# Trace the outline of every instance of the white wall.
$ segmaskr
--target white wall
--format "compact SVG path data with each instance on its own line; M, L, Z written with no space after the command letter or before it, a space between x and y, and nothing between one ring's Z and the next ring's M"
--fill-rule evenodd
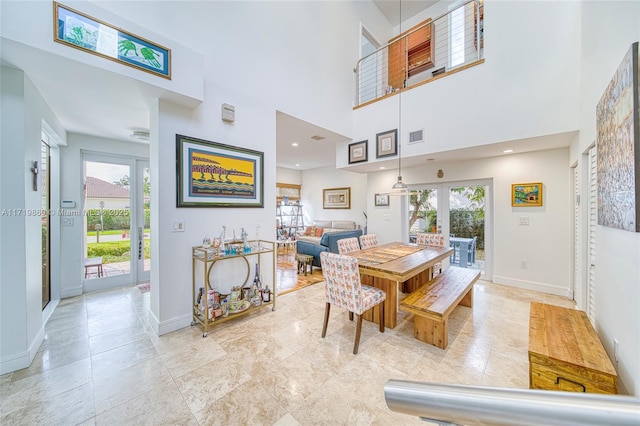
M402 113L401 140L406 142L409 131L425 129L425 143L401 146L403 158L416 155L577 130L578 125L580 30L580 2L538 2L486 1L485 6L485 63L464 71L402 93ZM397 95L354 111L353 140L369 139L369 152L375 153L375 133L398 127L399 96ZM338 156L338 167L347 167L347 155ZM544 21L544 31L539 25ZM369 161L376 161L374 154Z
M191 250L193 246L201 244L203 235L217 236L221 233L223 225L227 227L227 237L232 236L233 229L239 237L241 228L245 228L252 240L259 231L261 240L275 240L275 185L276 181L275 150L275 110L218 83L215 73L213 68L206 73L208 77L205 86L205 102L193 111L161 100L151 113L151 132L150 163L152 188L151 201L151 230L153 237L151 243L151 323L157 333L162 334L190 325L192 317L192 269ZM176 134L188 136L264 152L264 208L176 208ZM219 120L220 105L224 102L236 105L236 121L232 125ZM172 232L172 221L184 221L184 232ZM273 269L263 264L262 273L265 277L271 277ZM268 278L267 283L270 287L274 284ZM250 259L251 267L256 262Z
M1 84L2 120L0 147L1 158L0 209L14 212L0 216L0 333L2 339L0 343L0 374L28 366L35 355L44 337L42 309L42 293L41 218L33 213L42 208L40 191L33 191L31 167L34 161L40 161L41 132L44 120L56 129L61 129L60 124L31 81L19 70L2 67L0 71ZM52 282L60 280L52 269ZM56 221L56 217L51 217L52 222ZM52 251L57 249L52 245Z
M281 167L276 167L276 183L283 183L294 184L298 185L301 184L302 178L302 171L285 168Z
M61 196L63 200L76 201L76 209L70 209L76 211L81 215L73 218L73 226L61 226L61 291L62 297L69 297L82 294L84 283L84 269L83 265L84 253L84 242L83 191L83 175L82 156L83 152L114 155L122 157L130 157L149 158L149 146L145 144L131 143L74 133L68 133L68 146L60 148L61 174ZM103 279L101 285L123 285L119 280L110 284ZM99 285L93 280L92 284Z
M619 363L614 361L623 389L634 395L640 395L640 333L638 328L640 323L640 285L640 234L596 226L596 305L595 328L611 359L614 360L613 339L619 340ZM609 82L632 43L640 40L640 2L591 1L582 3L581 95L580 122L580 138L571 147L570 163L577 163L585 183L587 168L582 155L596 139L596 106ZM578 266L584 270L588 267L584 251L587 245L583 243L582 264ZM582 187L582 199L586 200L588 195L586 187Z
M570 170L567 164L568 149L559 149L468 161L428 164L424 166L403 169L403 181L409 184L434 183L482 179L493 179L493 212L494 282L571 297L571 230L569 224L571 212L571 199ZM388 192L396 179L397 171L370 173L367 191L367 198L369 217L369 232L378 234L382 242L407 240L402 233L400 223L402 199L406 203L406 197L390 197L390 207L373 207L374 193ZM511 183L543 182L543 207L511 207ZM530 226L519 226L519 219L522 215L529 218ZM445 175L441 180L436 177L437 169L442 169ZM528 269L520 269L520 260L527 260ZM390 215L390 220L385 220L385 215Z
M238 92L260 100L278 110L343 135L350 135L352 131L351 109L353 102L353 68L359 58L360 36L360 23L381 40L389 39L390 25L372 1L344 1L332 2L316 1L294 2L254 1L232 2L210 1L169 1L155 2L151 11L147 2L125 2L113 1L99 4L120 16L135 16L136 23L205 54L206 74L218 84L224 83Z
M9 40L13 40L23 44L22 50L31 47L98 68L106 70L149 85L166 89L163 96L189 105L196 105L203 97L202 56L185 46L179 44L165 36L167 28L163 28L155 34L135 22L128 21L127 18L138 20L138 15L129 13L125 10L118 16L88 1L65 1L64 5L73 8L98 19L169 48L172 54L172 79L159 78L152 74L99 57L54 41L52 35L52 1L33 0L24 2L20 1L1 2L2 14L1 36ZM145 14L150 12L148 3L144 2ZM30 27L29 31L23 30ZM157 9L155 3L153 9Z
M302 173L302 200L305 224L311 224L315 220L351 220L356 222L362 229L365 225L365 219L363 212L367 210L367 175L339 170L331 167L307 170ZM351 187L351 209L323 209L323 189L340 188Z

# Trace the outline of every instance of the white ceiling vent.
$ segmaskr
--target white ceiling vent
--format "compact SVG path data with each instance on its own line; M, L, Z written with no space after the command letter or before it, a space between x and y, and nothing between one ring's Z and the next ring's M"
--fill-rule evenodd
M313 139L317 141L319 141L325 139L325 137L319 135L315 135L310 137L312 138L310 139Z
M423 142L424 140L424 129L419 130L415 131L409 133L408 143L410 144Z

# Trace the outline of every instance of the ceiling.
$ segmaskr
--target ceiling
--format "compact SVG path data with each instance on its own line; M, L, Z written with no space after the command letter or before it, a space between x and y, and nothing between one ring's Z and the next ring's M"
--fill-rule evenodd
M164 90L103 69L97 68L3 38L1 39L2 65L24 70L66 130L73 133L87 134L112 139L140 143L130 137L135 130L149 130L149 110L154 100L166 95ZM284 113L277 112L276 133L276 165L296 170L304 170L335 165L335 144L351 140L348 136L342 135ZM566 134L557 135L445 152L428 154L402 160L405 167L423 164L427 161L451 161L505 155L501 152L506 146L521 152L570 146L571 137ZM393 25L399 22L398 0L373 0ZM364 173L378 171L380 167L397 168L397 158L386 161L351 166L347 170ZM402 16L410 16L432 5L434 1L418 1L404 0L402 4L403 11ZM320 136L324 139L314 140L313 136ZM291 145L297 143L297 148Z
M373 0L377 7L392 25L395 26L399 25L401 21L401 17L404 20L415 15L420 12L434 5L440 1L438 0L406 0L402 1L398 0Z

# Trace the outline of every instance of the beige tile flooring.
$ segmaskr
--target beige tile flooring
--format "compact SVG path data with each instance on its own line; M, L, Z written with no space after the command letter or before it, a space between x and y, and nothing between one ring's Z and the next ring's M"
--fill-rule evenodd
M199 328L189 327L158 337L148 327L149 294L132 287L85 295L61 301L47 325L45 340L30 368L0 376L1 425L216 425L323 425L330 424L369 425L425 424L416 418L392 412L385 405L382 386L390 379L526 388L528 384L527 354L529 302L533 300L565 306L574 305L565 298L501 286L481 281L475 287L474 308L457 307L451 318L449 346L445 351L412 338L412 316L400 313L399 326L379 334L376 325L365 321L358 355L352 355L355 327L343 310L333 309L326 339L320 338L324 308L323 283L313 285L278 298L275 313L268 306L255 314L222 324L203 338Z

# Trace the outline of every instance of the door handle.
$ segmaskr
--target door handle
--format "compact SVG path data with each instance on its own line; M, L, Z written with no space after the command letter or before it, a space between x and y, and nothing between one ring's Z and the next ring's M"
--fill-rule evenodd
M138 227L138 260L142 260L143 256L143 232L142 227Z

